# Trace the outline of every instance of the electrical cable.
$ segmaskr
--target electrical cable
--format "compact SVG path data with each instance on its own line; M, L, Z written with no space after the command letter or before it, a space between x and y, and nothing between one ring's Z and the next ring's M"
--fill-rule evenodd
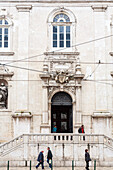
M74 45L70 46L71 47L79 46L82 45L90 43L104 39L108 38L112 36L113 36L113 35L110 35L102 37L92 40L91 40L84 42ZM7 63L5 64L12 64L12 63L21 61L33 58L38 57L43 55L45 54L40 54L38 55L37 55L25 58L21 59L18 60L13 62ZM64 50L64 49L68 49L68 47L67 47L53 51L51 51L52 53Z
M37 63L40 62L38 63L43 63L44 61L39 60L37 61L36 60L32 61L25 61L11 60L0 60L0 62L6 61L4 62L11 62L9 61L14 62L33 62ZM84 62L81 61L78 63L83 64L98 64L98 62L86 62L88 61ZM111 64L112 66L113 63L101 62L100 64L104 65L105 64ZM55 61L55 59L53 60L49 60L45 62L52 62ZM62 59L62 61L69 61L69 59ZM72 62L74 60L75 62L75 59L71 59ZM56 60L56 61L57 61L58 60ZM4 63L3 62L3 64L4 64Z
M98 63L98 64L94 69L90 75L89 75L85 78L84 79L84 80L87 79L87 78L92 76L99 66L101 62L100 63L100 59Z
M26 68L17 66L14 66L6 64L1 64L0 62L0 66L3 65L1 66L5 66L17 68L25 70L38 72L45 73L44 71L34 70L36 69L32 69L28 68L30 69Z
M106 83L102 82L99 80L100 81L96 80L82 80L85 82L86 81L87 82L100 83L106 85L112 85L113 87L113 83Z

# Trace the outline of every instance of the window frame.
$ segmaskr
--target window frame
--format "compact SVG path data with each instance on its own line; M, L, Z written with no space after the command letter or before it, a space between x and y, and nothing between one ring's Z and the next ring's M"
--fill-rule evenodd
M47 46L46 51L50 51L55 52L55 51L59 52L57 51L62 52L73 52L77 50L76 45L75 47L76 41L76 29L77 21L76 17L72 11L68 9L64 8L60 7L62 8L57 8L51 11L48 16L47 21ZM54 24L58 24L58 22L54 23L56 22L53 22L53 20L57 14L61 14L60 13L66 14L69 18L70 20L71 21L66 23L66 22L63 23L64 24L71 25L70 36L71 34L71 40L70 44L71 44L70 46L72 47L68 48L60 48L56 47L58 48L53 47L53 26ZM62 24L60 21L59 25L61 25Z
M11 47L11 41L10 43L11 39L11 28L12 24L9 19L8 19L5 17L1 18L0 16L0 20L2 20L3 24L1 25L0 23L0 27L2 30L2 47L0 47L0 52L6 52L10 51ZM5 29L8 29L8 38L7 43L8 41L8 47L5 47L4 44L5 41L4 36L5 32L4 34ZM8 23L9 24L4 24L5 22L6 20Z
M72 31L71 26L72 28L72 22L68 21L70 22L66 22L65 23L65 19L61 17L61 18L58 19L58 22L52 22L52 49L56 50L54 49L58 50L57 49L69 48L67 49L71 48L72 44ZM60 47L60 43L59 41L60 37L59 39L60 33L59 29L60 31L60 26L63 26L64 28L64 46L62 47ZM70 26L70 45L68 48L66 45L66 27L69 26ZM57 26L57 31L58 29L57 34L57 47L53 47L53 40L54 42L53 36L54 32L53 31L53 27L56 26ZM62 14L67 15L65 13L61 13L60 11L59 15ZM60 22L60 20L63 20L64 22ZM54 19L56 16L56 14L53 19L54 21ZM69 17L68 14L67 16Z

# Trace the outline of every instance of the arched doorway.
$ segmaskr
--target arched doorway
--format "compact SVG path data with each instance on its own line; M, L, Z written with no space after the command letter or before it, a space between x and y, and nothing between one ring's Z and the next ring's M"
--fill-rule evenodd
M64 92L60 92L56 93L52 98L51 103L51 132L53 132L53 128L56 124L57 128L57 133L73 133L73 122L72 105L72 99L70 95Z

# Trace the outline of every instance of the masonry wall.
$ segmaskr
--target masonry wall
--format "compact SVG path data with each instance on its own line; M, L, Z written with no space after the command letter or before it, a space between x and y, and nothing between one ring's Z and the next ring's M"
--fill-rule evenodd
M16 62L10 65L42 71L43 69L44 52L47 52L48 44L48 25L47 21L50 14L53 10L63 7L73 13L76 19L75 35L76 48L74 51L80 52L80 61L82 72L89 81L82 81L82 98L81 102L82 108L81 124L84 124L86 133L103 133L112 137L113 127L113 120L112 116L113 108L113 91L112 78L110 74L113 69L111 64L100 64L103 63L112 63L113 59L110 53L113 50L112 45L112 36L108 38L103 38L112 34L113 29L111 24L113 19L112 4L111 2L107 3L79 3L68 1L65 3L58 1L57 3L51 2L39 3L32 1L32 3L28 1L23 3L19 1L10 2L0 1L0 17L3 13L3 9L5 9L5 15L9 17L13 23L12 30L12 47L10 52L14 52L14 55L9 55L1 51L0 56L2 63L13 60L18 60L34 56L34 58L27 59L20 62ZM8 100L8 109L4 110L0 110L0 124L2 125L0 128L1 133L0 138L0 142L6 141L25 132L26 133L41 133L42 118L43 104L42 98L43 88L42 90L43 83L40 77L40 72L21 69L17 68L9 67L10 71L14 71L14 75L8 83L9 84L8 89L9 93ZM22 113L24 112L29 114L18 119L18 113ZM48 126L51 128L50 114ZM17 117L13 117L14 113ZM30 113L31 117L28 116Z

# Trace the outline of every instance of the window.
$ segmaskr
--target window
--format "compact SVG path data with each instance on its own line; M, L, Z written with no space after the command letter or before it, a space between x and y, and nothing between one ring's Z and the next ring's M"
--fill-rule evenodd
M9 48L9 26L10 26L7 20L5 19L0 19L0 49L5 49Z
M70 19L66 14L62 13L58 14L54 17L53 22L53 48L57 48L70 47L71 45L71 26Z

